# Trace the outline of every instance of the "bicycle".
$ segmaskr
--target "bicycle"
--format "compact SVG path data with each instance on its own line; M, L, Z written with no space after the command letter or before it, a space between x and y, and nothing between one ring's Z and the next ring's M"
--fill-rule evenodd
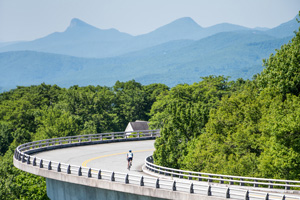
M132 165L132 160L129 161L128 169L130 172L130 169Z

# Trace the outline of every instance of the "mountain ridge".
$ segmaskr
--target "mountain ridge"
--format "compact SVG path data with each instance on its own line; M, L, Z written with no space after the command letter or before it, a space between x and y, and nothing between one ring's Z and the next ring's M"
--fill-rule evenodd
M50 34L47 36L33 41L16 43L11 45L0 46L0 52L13 51L28 50L61 54L80 57L100 58L120 56L121 55L140 50L161 44L174 40L180 40L184 39L191 40L198 40L222 32L226 32L246 30L252 30L259 31L261 30L247 28L242 26L226 23L219 24L205 28L202 27L189 17L184 17L173 21L146 34L135 36L120 32L115 29L100 29L89 24L77 18L72 19L69 25L64 32L57 32ZM292 29L297 26L295 19L294 22L289 21L267 31L261 31L271 36L284 37L292 35ZM280 36L275 35L280 33ZM287 32L287 25L289 28Z
M181 83L191 83L199 81L199 77L211 75L220 75L229 76L233 79L239 78L250 79L255 74L262 70L262 59L266 58L278 48L289 41L294 33L288 33L285 28L299 29L299 24L290 21L267 31L263 31L225 23L206 28L201 27L190 18L182 18L145 35L137 36L132 36L114 29L98 29L78 19L72 20L64 32L51 34L46 37L27 43L4 44L0 49L0 70L3 75L0 81L0 87L2 91L13 88L17 85L30 85L45 82L49 84L56 84L63 87L69 87L73 85L101 85L112 86L117 80L126 81L134 79L144 84L157 83L164 83L171 87ZM200 39L194 39L197 30L202 33L197 35ZM185 24L186 29L178 30L183 27L179 24ZM9 47L14 47L8 52ZM97 38L102 34L101 39Z
M210 74L229 76L233 79L239 78L250 79L254 74L259 73L262 69L262 60L272 53L283 44L290 40L290 38L280 39L275 38L264 41L264 35L260 36L249 31L238 33L232 32L225 34L218 34L198 41L188 40L181 40L173 41L139 51L116 57L110 58L100 58L94 59L69 56L29 51L10 52L0 53L0 60L1 72L6 76L0 80L0 87L5 88L11 88L13 83L20 85L25 85L38 84L42 82L49 84L56 84L63 87L69 87L73 85L99 85L112 86L117 80L126 81L134 79L142 84L159 83L163 83L169 86L174 86L180 83L186 83L190 84L197 81L203 76L212 75ZM221 44L231 35L237 38L229 44ZM211 41L215 41L215 45L209 45ZM253 38L248 41L244 41L244 38ZM210 48L202 48L208 46Z

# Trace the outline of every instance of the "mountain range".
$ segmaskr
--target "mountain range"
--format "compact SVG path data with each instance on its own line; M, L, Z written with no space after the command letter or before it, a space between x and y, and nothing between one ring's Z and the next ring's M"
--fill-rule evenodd
M56 32L36 40L24 42L0 43L0 69L3 75L0 80L0 90L4 91L13 88L17 85L26 85L39 84L43 82L50 84L57 84L63 87L68 87L74 85L103 85L112 86L117 80L124 81L134 79L142 84L163 83L172 86L182 83L191 83L199 81L201 77L209 75L222 75L229 76L233 79L240 78L248 79L262 70L262 59L266 58L282 45L288 42L293 36L295 31L300 28L295 18L272 29L260 28L251 29L246 27L225 23L203 28L190 18L186 17L174 21L149 33L137 36L133 36L114 29L100 29L90 25L78 19L72 19L68 28L63 32Z

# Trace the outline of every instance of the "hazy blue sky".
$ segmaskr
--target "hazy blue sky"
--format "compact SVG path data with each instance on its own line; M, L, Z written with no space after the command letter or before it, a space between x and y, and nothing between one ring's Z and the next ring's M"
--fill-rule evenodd
M266 27L271 28L290 20L297 15L300 8L300 0L0 0L0 41L32 40L49 34L56 31L61 32L65 30L69 24L72 18L78 18L90 24L102 29L115 28L120 31L135 35L146 33L181 17L191 17L201 26L206 27L225 22L241 25L248 27Z

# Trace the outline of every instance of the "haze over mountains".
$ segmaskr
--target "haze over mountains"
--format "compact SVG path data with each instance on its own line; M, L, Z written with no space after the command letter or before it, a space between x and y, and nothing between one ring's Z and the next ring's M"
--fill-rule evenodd
M63 87L68 87L74 85L113 85L117 80L126 81L133 79L143 84L158 83L164 83L171 86L181 83L191 83L199 81L201 77L209 75L222 75L229 76L233 79L240 78L248 79L262 70L262 59L266 58L283 44L287 43L294 35L294 31L300 27L295 18L290 21L272 29L259 28L253 29L231 24L220 24L206 28L200 26L190 18L186 17L174 21L147 34L135 36L120 32L114 28L105 30L94 27L78 19L73 19L67 29L63 32L55 32L45 37L33 41L9 43L0 43L0 69L3 75L0 80L0 90L6 90L14 88L18 85L30 85L44 82L48 84L57 84Z

